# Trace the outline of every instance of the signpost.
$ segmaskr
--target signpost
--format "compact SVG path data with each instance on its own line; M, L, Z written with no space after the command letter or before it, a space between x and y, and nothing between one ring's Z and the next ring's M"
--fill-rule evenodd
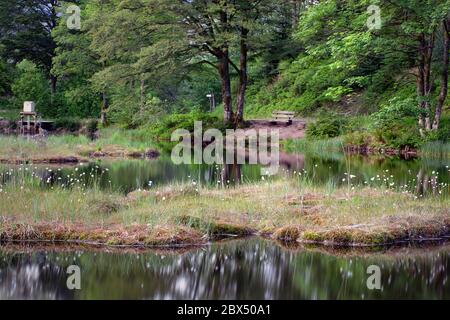
M209 93L206 97L210 99L210 112L214 111L216 106L214 105L216 104L215 100L215 96L212 92L210 95Z

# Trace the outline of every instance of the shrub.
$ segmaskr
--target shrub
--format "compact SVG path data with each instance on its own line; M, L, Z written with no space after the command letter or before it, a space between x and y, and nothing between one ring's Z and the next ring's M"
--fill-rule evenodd
M373 126L375 129L384 127L384 126L393 124L406 118L413 118L417 119L421 111L417 104L417 101L413 98L402 99L400 98L395 98L390 100L388 104L383 105L380 110L372 115Z
M86 129L88 134L91 135L95 133L97 131L98 127L98 120L96 119L89 119L86 124Z
M372 128L375 133L376 137L388 147L397 148L412 147L417 148L423 143L423 139L420 134L417 124L417 119L420 111L414 98L408 98L404 99L400 98L394 98L387 104L382 106L379 112L376 113L371 116L372 122L373 120Z
M75 132L81 129L82 124L80 120L75 118L60 118L55 121L54 125L54 129L63 129L71 132Z
M355 131L345 135L344 140L345 144L360 146L373 146L374 144L374 139L372 135L369 132L365 131Z
M428 132L427 139L429 141L439 141L446 142L450 141L450 117L442 117L440 123L439 128L437 131L433 131L429 133Z
M329 116L318 119L318 121L312 124L307 127L307 136L319 139L327 138L331 138L339 136L343 133L345 125L347 124L347 120L337 116Z
M401 149L407 147L418 148L424 143L423 139L420 134L419 130L417 126L417 120L414 118L406 118L406 119L393 123L386 124L378 128L375 132L376 137L387 146L392 148Z
M197 111L193 111L186 114L175 114L169 115L165 117L154 125L152 126L151 130L154 135L160 139L165 140L170 140L172 134L175 130L180 129L184 129L190 132L194 132L194 125L195 121L202 121L203 131L210 128L214 128L219 130L224 131L226 128L222 120L217 117L207 113L202 113Z

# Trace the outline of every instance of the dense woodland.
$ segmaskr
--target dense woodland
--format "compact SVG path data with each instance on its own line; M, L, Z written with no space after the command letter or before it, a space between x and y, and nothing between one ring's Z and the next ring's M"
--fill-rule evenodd
M193 119L209 121L211 125L242 126L248 118L269 118L273 110L294 110L300 117L312 117L319 120L308 128L308 135L317 138L330 138L342 135L356 144L383 144L398 148L419 146L427 141L438 140L448 141L450 134L450 118L448 92L450 13L450 0L276 0L88 0L70 1L48 0L17 0L0 2L0 118L15 118L24 100L36 101L38 112L44 117L68 122L80 119L99 118L102 124L163 133L172 128L190 125ZM81 10L81 30L69 28L67 24L77 11L66 10L75 3ZM376 4L380 9L381 28L369 28L368 23L377 18L377 12L367 8ZM218 108L210 113L210 102L206 94L215 94Z

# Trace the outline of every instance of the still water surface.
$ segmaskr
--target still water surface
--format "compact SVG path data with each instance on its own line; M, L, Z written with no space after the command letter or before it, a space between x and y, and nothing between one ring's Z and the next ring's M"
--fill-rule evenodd
M296 154L283 154L280 162L281 166L278 175L269 178L261 176L261 166L257 165L229 166L225 168L217 165L175 165L167 155L155 160L134 160L102 161L74 166L37 166L33 165L17 166L0 166L0 186L8 184L15 184L19 187L25 180L32 178L44 188L59 185L64 187L73 186L87 186L95 185L103 189L122 192L126 193L138 189L147 189L160 185L175 183L189 183L193 182L209 186L233 184L237 180L243 183L255 182L264 179L275 179L286 176L308 180L310 184L328 186L332 188L342 185L357 185L384 186L401 191L405 190L421 194L450 194L450 159L420 159L402 160L398 158L369 157L336 155L332 157L315 157L310 155Z
M36 249L0 248L0 299L289 299L450 299L450 246L446 245L425 250L411 247L369 254L356 254L349 252L339 255L333 255L316 250L286 249L272 242L254 238L227 242L190 250L183 253L163 251L135 252L81 251L67 249ZM81 290L69 291L66 285L67 277L66 270L69 265L78 265L81 269ZM367 268L371 265L378 265L381 269L382 290L368 290L367 285Z

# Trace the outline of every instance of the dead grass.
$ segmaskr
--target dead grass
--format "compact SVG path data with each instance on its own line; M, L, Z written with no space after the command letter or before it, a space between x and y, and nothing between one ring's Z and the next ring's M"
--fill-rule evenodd
M67 223L68 224L52 223L46 223L24 224L25 223L3 225L0 231L0 241L5 243L18 242L57 242L119 246L134 246L138 247L153 246L162 246L191 245L205 243L206 239L200 233L188 228L177 227L175 228L160 227L156 228L150 228L146 226L128 226L112 225L97 227L87 225Z

